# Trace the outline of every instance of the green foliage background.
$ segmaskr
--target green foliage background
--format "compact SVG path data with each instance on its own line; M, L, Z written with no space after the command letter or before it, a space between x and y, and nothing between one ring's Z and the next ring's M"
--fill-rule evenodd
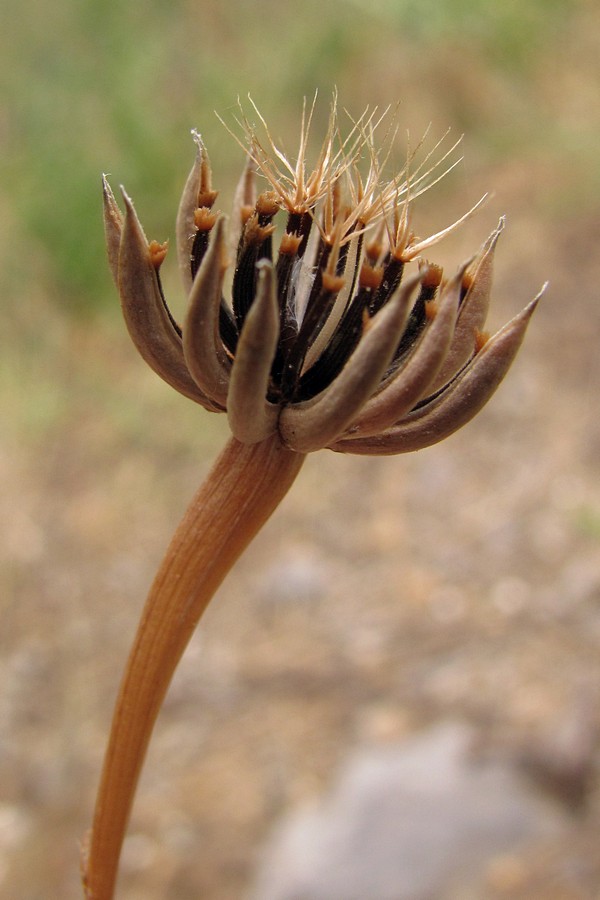
M266 0L224 3L214 0L101 4L87 0L48 4L33 0L14 7L0 34L0 89L4 98L0 129L3 146L0 185L3 289L19 303L36 284L52 303L70 312L88 313L111 301L99 226L98 174L107 169L138 198L145 198L143 220L160 236L169 222L191 152L189 129L196 126L206 135L217 169L217 182L227 184L240 153L213 116L213 109L225 115L238 98L250 92L282 135L293 135L302 98L318 88L327 96L336 84L342 101L356 112L365 104L402 102L408 125L433 120L442 131L448 124L468 132L470 154L476 143L480 158L512 154L567 155L568 188L582 193L583 174L597 169L598 115L586 101L565 111L566 96L596 59L585 43L594 23L594 3L577 0L506 0L489 3L479 0L330 0L284 4ZM555 83L555 72L568 56L573 84ZM561 184L549 189L560 194Z

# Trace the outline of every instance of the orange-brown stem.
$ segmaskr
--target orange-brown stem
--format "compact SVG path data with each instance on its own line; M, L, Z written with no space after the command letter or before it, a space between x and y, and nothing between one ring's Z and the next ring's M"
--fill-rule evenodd
M173 538L152 586L129 658L116 704L97 800L92 830L83 855L83 882L87 900L109 900L113 897L121 850L139 777L154 724L177 665L200 618L212 596L236 560L269 517L292 485L305 456L286 449L276 436L257 444L244 446L232 437L189 507Z

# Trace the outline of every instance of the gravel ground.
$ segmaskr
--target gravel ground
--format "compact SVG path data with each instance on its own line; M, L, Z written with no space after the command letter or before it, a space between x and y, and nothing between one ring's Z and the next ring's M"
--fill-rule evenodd
M512 315L550 277L551 288L530 329L525 348L498 394L478 419L442 445L404 458L366 460L322 452L308 459L293 490L223 586L186 654L160 718L141 784L123 860L121 899L243 898L272 825L288 810L325 790L352 749L398 741L448 717L470 723L484 747L511 760L547 791L569 822L568 833L495 861L472 897L571 900L598 897L600 794L597 783L600 670L600 419L597 412L600 379L597 220L538 225L527 218L526 172L509 196L510 225L500 247L493 325ZM120 335L65 326L56 336L49 377L58 395L70 398L51 426L26 441L9 437L0 455L0 529L5 557L0 668L0 879L3 895L28 900L78 897L77 843L87 828L115 689L152 572L185 504L226 436L226 424L178 399L145 371Z

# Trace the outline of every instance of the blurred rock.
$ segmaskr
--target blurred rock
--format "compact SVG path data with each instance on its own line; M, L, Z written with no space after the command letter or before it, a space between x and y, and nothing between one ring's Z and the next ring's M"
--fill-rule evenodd
M469 727L447 722L393 746L359 751L349 759L331 793L313 806L291 812L280 823L267 846L251 897L255 900L426 900L456 897L476 881L493 861L533 840L556 834L568 822L562 812L534 789L509 762L477 759L472 752L473 735Z
M330 575L327 566L310 549L299 547L291 547L282 559L278 559L269 566L263 576L260 587L261 601L266 605L286 603L308 603L319 599L326 591Z
M584 813L597 781L598 773L597 755L600 733L600 725L598 713L597 690L591 685L583 684L577 699L563 717L558 726L544 736L531 740L516 751L515 758L520 767L531 779L553 795L574 813Z

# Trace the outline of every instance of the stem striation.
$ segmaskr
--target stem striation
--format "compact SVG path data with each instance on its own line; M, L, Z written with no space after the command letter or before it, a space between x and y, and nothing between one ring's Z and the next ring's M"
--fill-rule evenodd
M88 900L112 900L114 893L120 855L139 777L156 718L178 663L206 606L232 566L284 497L299 471L305 456L284 447L276 435L260 443L245 445L231 438L190 505L176 531L151 588L126 668L117 700L97 798L92 830L83 852L82 866L85 895Z

